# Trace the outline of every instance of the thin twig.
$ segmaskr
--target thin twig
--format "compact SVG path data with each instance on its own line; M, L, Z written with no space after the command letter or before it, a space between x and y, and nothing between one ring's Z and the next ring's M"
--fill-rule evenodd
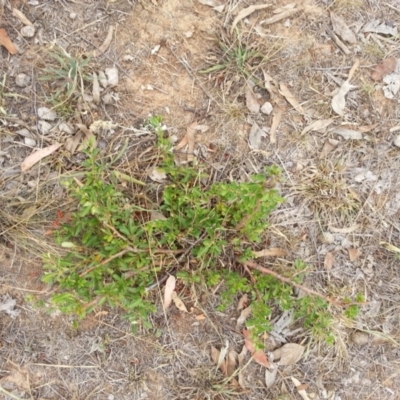
M281 281L299 289L309 294L313 295L322 299L333 305L340 306L348 306L354 304L363 304L361 303L343 302L333 299L313 290L295 282L290 279L283 276L252 261L247 261L242 264L248 267L259 271L265 274L271 275Z
M22 398L18 397L12 393L8 391L2 387L0 385L0 392L1 392L10 397L16 400L23 400Z

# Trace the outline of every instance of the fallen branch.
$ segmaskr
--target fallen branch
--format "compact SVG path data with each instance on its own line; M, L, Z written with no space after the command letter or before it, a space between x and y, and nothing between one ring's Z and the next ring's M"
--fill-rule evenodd
M366 303L348 302L343 302L333 299L313 290L295 282L290 279L283 276L252 261L247 261L242 263L245 266L249 268L255 269L265 274L271 275L282 282L286 283L303 291L309 294L320 298L333 305L338 306L349 306L355 304L359 305Z

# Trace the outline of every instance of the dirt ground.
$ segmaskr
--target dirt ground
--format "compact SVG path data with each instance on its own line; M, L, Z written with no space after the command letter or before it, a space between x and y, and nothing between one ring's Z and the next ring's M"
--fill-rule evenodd
M399 40L400 4L395 0L312 0L298 1L274 0L243 17L242 9L267 3L247 0L0 0L0 28L4 28L19 51L13 55L2 46L0 52L0 397L4 399L275 399L326 399L335 400L400 399L400 267L400 119L399 112L400 56ZM305 345L304 357L293 365L280 366L273 385L267 388L265 368L247 358L240 390L228 384L210 356L211 345L220 349L227 343L240 354L245 339L236 328L236 304L225 312L216 311L219 290L204 294L189 286L181 292L190 314L172 308L161 310L162 288L156 293L158 310L151 318L152 328L133 333L122 312L101 309L74 326L72 317L46 311L49 289L40 281L42 255L54 247L45 232L53 228L59 214L69 206L59 178L82 161L78 152L72 155L63 148L22 174L20 164L35 149L74 138L77 122L88 126L97 120L112 121L115 125L98 133L98 146L117 152L123 138L129 141L126 172L135 162L134 157L148 148L147 138L136 134L138 126L150 115L161 115L169 135L181 138L194 120L209 129L196 135L196 155L221 169L228 168L243 179L269 165L278 165L284 173L279 189L285 201L272 215L267 247L286 249L286 260L265 259L269 268L300 258L310 265L306 285L322 293L343 298L362 293L366 301L354 321L337 314L332 327L336 339L332 346L312 338L307 331L289 326L274 337L266 339L266 351L271 351L287 342ZM75 56L93 55L88 62L92 72L117 67L119 74L118 85L104 89L100 103L74 110L58 107L56 120L49 120L50 131L43 131L43 119L38 118L38 107L52 107L58 82L41 79L53 62L49 53L60 48ZM332 100L345 81L354 85L333 107ZM101 48L110 26L114 27L112 41L94 57L92 51ZM270 102L273 113L253 111L254 101L260 105ZM392 69L375 68L392 56ZM91 96L91 84L80 86L76 88ZM33 25L26 24L12 8L19 10ZM24 26L34 26L33 36L23 33ZM246 81L257 81L249 96ZM60 122L66 122L73 129L61 129ZM296 387L291 378L296 378L302 386Z

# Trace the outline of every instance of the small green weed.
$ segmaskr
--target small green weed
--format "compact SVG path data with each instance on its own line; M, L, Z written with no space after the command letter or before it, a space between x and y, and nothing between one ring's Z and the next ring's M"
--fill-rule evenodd
M51 95L48 100L55 108L68 109L69 103L75 104L73 100L76 100L76 96L84 92L84 83L90 81L91 77L87 74L87 70L90 59L89 57L73 57L61 47L55 50L52 50L49 54L58 65L52 65L50 64L43 69L45 74L39 77L39 80L44 81L51 82L50 84L56 86L51 88Z
M242 275L232 262L228 269L223 261L227 258L236 259L240 263L252 259L252 249L259 241L268 226L267 217L274 208L283 201L276 190L266 188L267 177L279 175L279 170L273 167L266 170L264 174L255 175L249 182L222 182L207 184L207 172L201 165L197 167L175 167L169 140L164 138L160 118L150 118L149 124L157 135L161 164L169 179L163 190L162 198L157 202L151 192L144 190L141 182L134 179L132 183L135 194L128 196L118 189L116 184L107 179L112 175L111 168L95 149L88 151L85 163L85 180L78 185L73 181L67 182L67 191L77 202L77 210L73 213L69 222L56 232L58 243L69 251L64 257L45 256L44 282L58 285L58 292L52 296L53 303L61 310L83 318L96 307L104 304L125 309L126 317L135 325L139 323L148 326L147 317L155 308L149 288L160 277L179 267L178 277L184 280L214 286L224 281L224 289L221 295L221 309L232 303L239 294L247 293L251 296L252 315L248 322L255 336L271 329L270 318L278 310L294 309L297 318L302 319L305 325L318 332L327 328L330 322L328 305L321 300L308 297L297 299L291 286L255 270L252 281ZM298 260L294 264L295 282L302 282L306 265ZM185 268L178 265L185 258L190 266ZM152 218L156 211L158 218Z

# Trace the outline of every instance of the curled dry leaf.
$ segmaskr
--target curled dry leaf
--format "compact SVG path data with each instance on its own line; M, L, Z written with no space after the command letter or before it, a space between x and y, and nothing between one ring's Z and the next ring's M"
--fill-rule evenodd
M270 4L265 4L263 5L253 5L246 8L240 11L234 20L232 24L230 32L233 33L234 30L237 24L243 19L250 15L254 12L271 6Z
M24 172L31 168L34 165L42 159L50 155L63 145L59 143L56 143L52 145L41 149L36 151L27 157L25 159L22 163L21 166L21 171Z
M294 343L287 343L280 348L275 350L273 353L274 357L274 361L279 360L278 364L283 366L296 364L301 358L304 352L305 348L304 346Z
M251 334L249 330L244 329L243 331L243 335L245 339L245 345L252 355L253 359L259 364L267 368L271 367L270 366L270 363L264 351L262 350L256 350L250 338Z
M98 57L104 53L107 50L111 43L113 35L114 30L114 26L110 26L105 40L104 41L98 48L92 52L93 57Z
M332 268L335 260L333 254L331 252L327 252L324 259L324 266L327 271L331 271Z
M345 41L351 44L355 44L357 43L357 39L355 35L347 25L345 21L343 19L332 12L331 13L330 15L333 28L333 31Z
M270 132L270 142L274 145L277 141L276 132L281 120L283 113L283 109L280 107L276 106L274 109L273 114L273 118L271 127Z
M6 30L2 28L1 30L0 28L0 45L4 46L8 51L9 53L13 55L17 53L17 49L9 37Z
M172 292L175 290L176 280L175 276L171 275L170 275L167 280L166 282L164 294L164 301L163 308L166 309L169 307L172 301Z
M181 299L180 299L175 291L173 291L171 297L172 295L172 299L176 307L180 310L185 312L189 312L188 311L185 305Z
M361 253L359 249L357 248L350 248L348 249L349 257L350 261L352 262L356 261L359 257Z
M74 154L78 147L81 140L83 136L83 134L82 132L78 132L73 136L75 137L69 137L65 142L65 149L71 153L72 154Z
M304 400L311 400L308 396L305 389L306 385L302 385L300 381L293 377L291 377L292 381L296 387L297 390L299 394L302 398Z
M32 23L22 12L15 8L13 8L12 11L13 15L21 21L24 25L29 26L33 25Z
M80 131L84 133L85 137L80 146L78 147L78 151L82 151L88 147L96 147L97 143L96 137L93 132L93 131L88 128L83 124L76 124Z
M236 329L240 329L243 326L247 319L251 314L252 310L251 306L246 307L248 308L243 309L238 319L237 320Z
M330 125L334 122L334 119L332 118L328 119L319 120L315 121L306 127L305 127L301 133L301 135L303 135L311 131L323 131Z
M385 59L380 64L375 67L373 72L371 74L371 78L375 81L380 81L386 75L391 73L395 70L397 63L397 59L393 57L389 57Z
M287 255L287 251L285 249L279 248L270 248L268 249L264 249L260 251L253 251L253 256L254 254L255 258L266 257L282 257Z
M248 296L246 292L244 295L243 294L239 300L237 307L237 311L239 311L243 309L248 302Z
M341 116L343 116L345 107L346 105L346 101L345 97L349 91L355 88L357 86L352 85L348 80L346 80L339 89L337 93L333 96L331 104L332 108L334 112Z
M260 109L260 105L257 98L254 93L252 88L248 83L246 86L245 93L246 105L250 113L256 114L258 113Z

